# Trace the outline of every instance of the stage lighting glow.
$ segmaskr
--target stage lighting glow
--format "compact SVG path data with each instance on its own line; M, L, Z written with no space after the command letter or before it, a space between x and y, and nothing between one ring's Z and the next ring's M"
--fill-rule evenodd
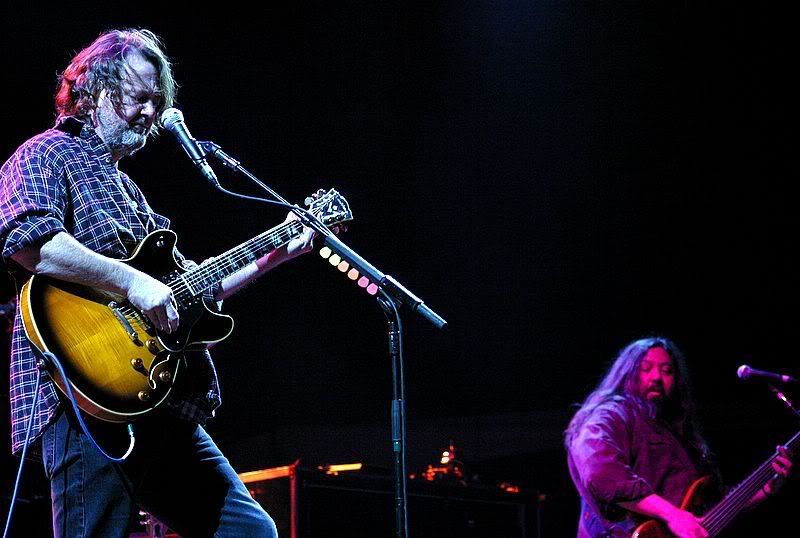
M349 266L348 262L344 261L342 261L338 264L337 268L342 272L347 272L349 268Z
M348 278L354 281L358 279L359 277L359 271L354 268L347 273Z
M378 290L378 286L375 284L370 284L366 289L366 290L370 295L374 295L376 294Z
M341 259L341 258L338 254L333 254L328 260L331 265L336 266L340 263Z
M293 465L285 466L277 467L254 471L240 473L238 475L245 484L255 482L290 476L293 471Z
M351 464L339 464L322 466L318 466L318 469L323 471L329 475L338 475L339 472L356 471L360 470L364 467L362 463L353 463Z
M367 277L363 277L363 275L358 281L358 285L363 288L365 288L370 285L370 283Z
M320 249L319 253L322 258L328 258L332 253L331 249L327 246Z

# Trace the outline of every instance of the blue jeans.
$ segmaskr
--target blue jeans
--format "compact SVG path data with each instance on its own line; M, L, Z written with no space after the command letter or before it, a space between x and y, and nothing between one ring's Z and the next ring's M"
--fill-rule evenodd
M98 453L84 435L71 412L62 412L41 437L45 472L51 482L54 536L71 538L92 537L127 538L129 525L139 506L149 512L183 537L278 537L274 521L250 495L232 467L202 427L162 415L150 417L135 423L136 447L127 461L121 464L111 462ZM88 426L103 448L116 456L127 448L127 434L123 425L91 421Z

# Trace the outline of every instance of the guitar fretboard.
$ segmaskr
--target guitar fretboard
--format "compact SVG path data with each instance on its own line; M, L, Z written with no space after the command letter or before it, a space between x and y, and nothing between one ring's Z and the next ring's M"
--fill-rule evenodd
M777 452L759 467L754 472L728 493L722 501L703 516L703 525L711 537L715 536L725 528L742 509L746 507L752 497L771 480L774 474L772 464L777 456ZM797 432L785 445L790 453L796 453L796 449L800 446L800 432Z
M302 233L303 227L299 221L295 220L274 227L267 231L184 273L168 283L179 300L188 297L194 297L201 294L229 276L274 250L284 245Z

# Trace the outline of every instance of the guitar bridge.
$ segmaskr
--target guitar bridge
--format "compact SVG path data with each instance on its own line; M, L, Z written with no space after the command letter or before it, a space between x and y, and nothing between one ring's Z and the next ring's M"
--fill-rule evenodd
M108 306L123 327L132 342L138 345L142 345L137 332L133 328L130 323L121 311L117 302L113 301L108 304Z

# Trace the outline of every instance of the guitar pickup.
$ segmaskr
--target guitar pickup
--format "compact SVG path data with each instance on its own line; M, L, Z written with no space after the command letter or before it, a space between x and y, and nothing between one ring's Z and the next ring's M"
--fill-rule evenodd
M138 345L142 345L137 332L133 328L125 316L121 311L117 302L113 301L108 304L108 306L111 310L126 332L132 342Z

